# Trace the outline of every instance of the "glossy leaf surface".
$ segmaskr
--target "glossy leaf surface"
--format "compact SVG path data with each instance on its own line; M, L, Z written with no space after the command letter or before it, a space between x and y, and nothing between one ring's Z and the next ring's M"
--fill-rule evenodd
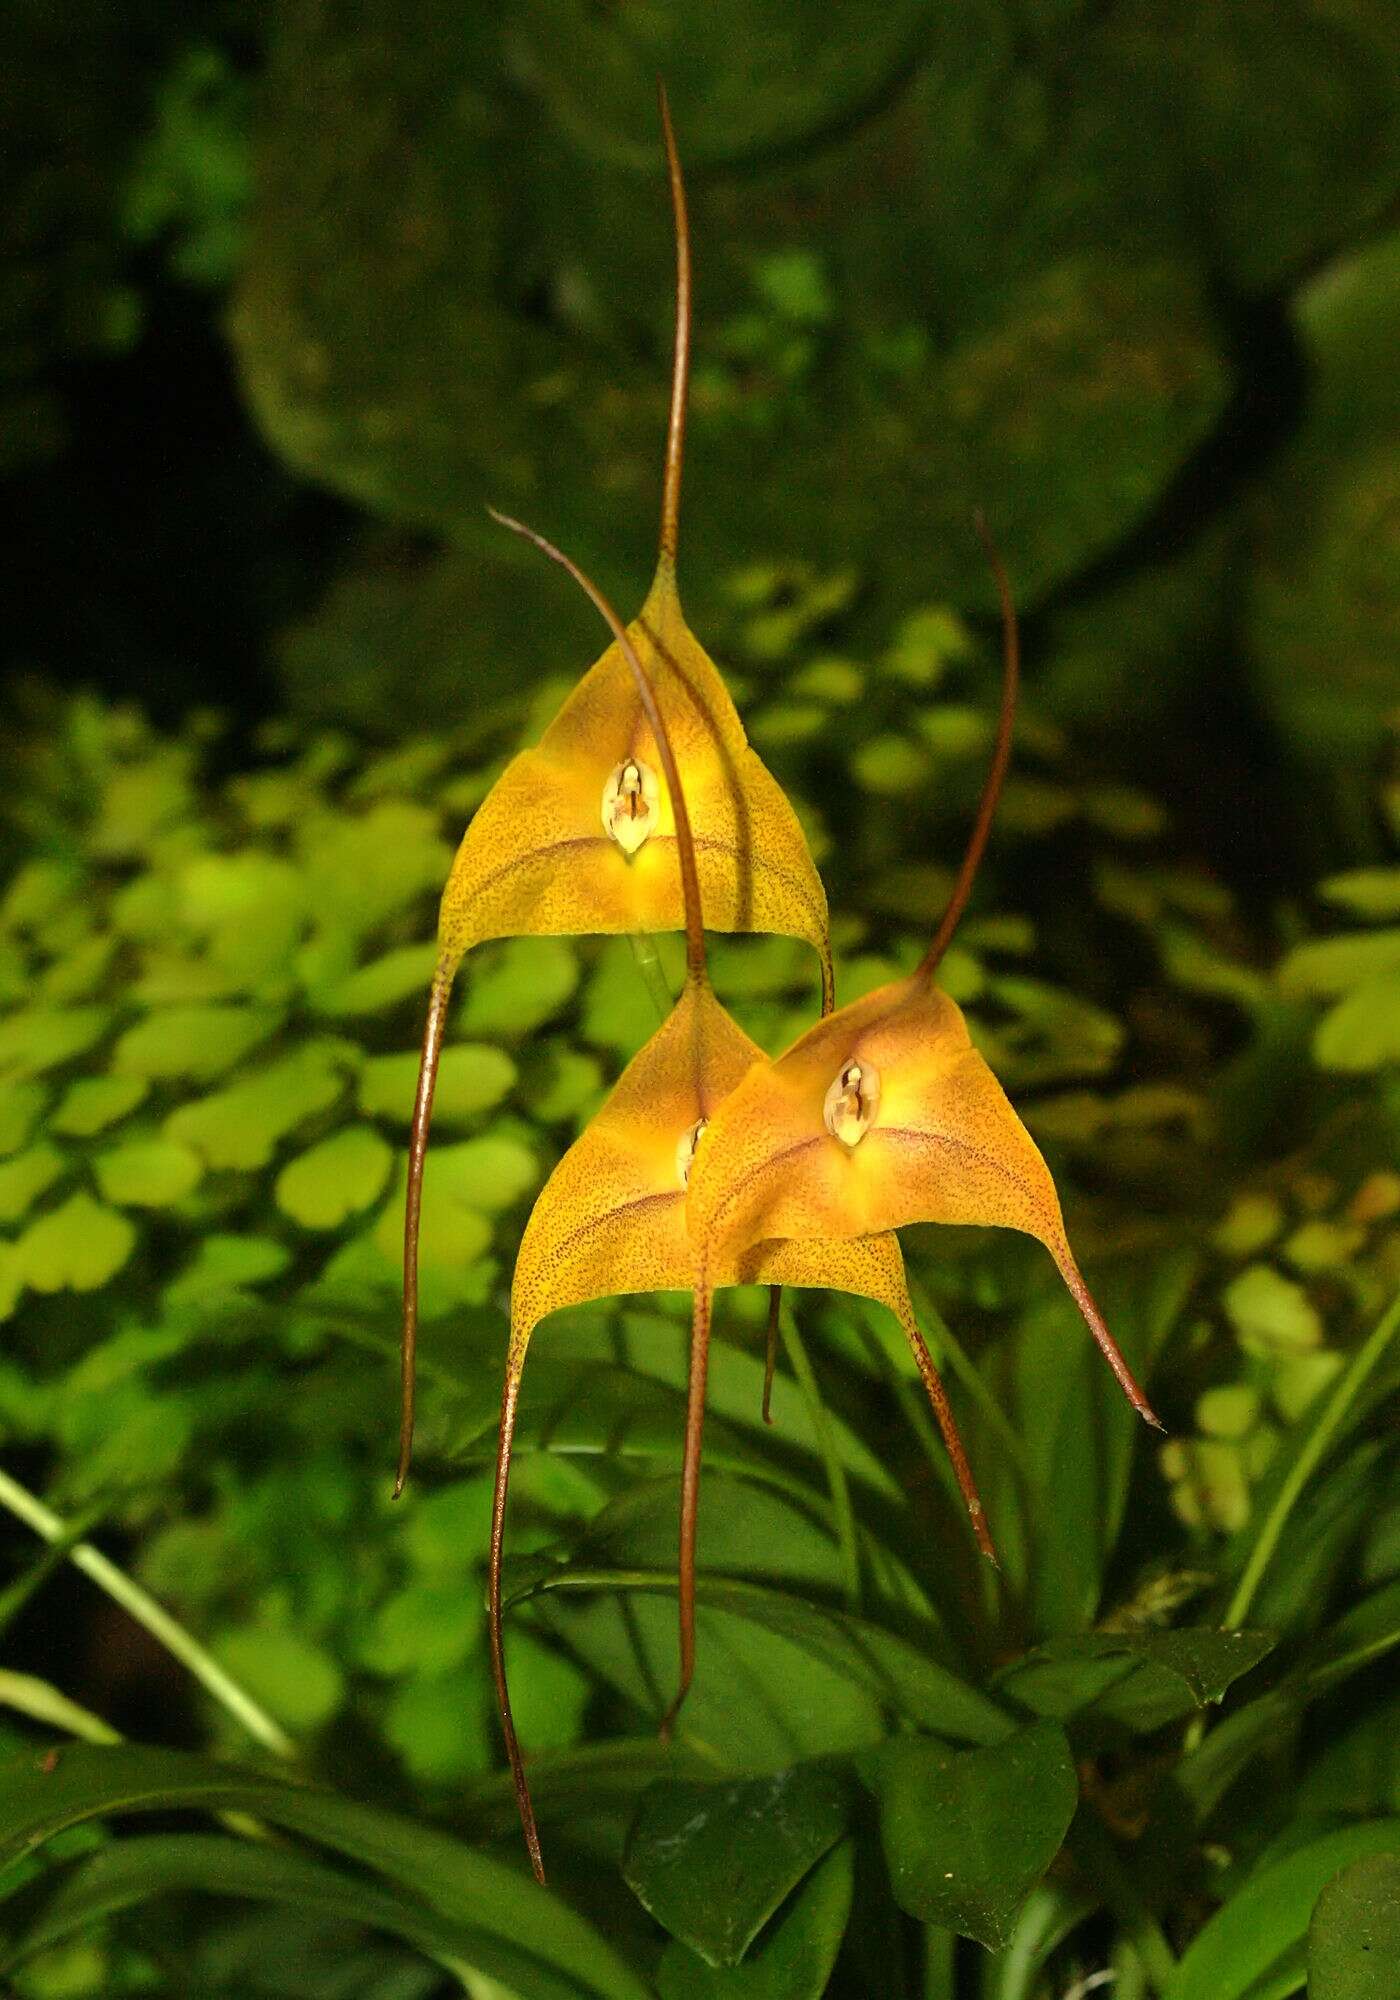
M1058 1725L1043 1720L991 1747L958 1752L924 1737L895 1738L883 1748L870 1766L880 1801L882 1835L896 1900L922 1922L945 1925L996 1950L1007 1944L1018 1909L1059 1851L1075 1810L1078 1788L1067 1741Z
M721 1785L662 1780L643 1796L629 1834L623 1861L624 1878L649 1912L672 1934L714 1967L737 1965L763 1924L846 1829L849 1807L848 1789L834 1770L806 1763L766 1778Z
M715 1968L677 1941L668 1946L657 1971L661 2000L820 2000L827 1988L850 1913L854 1884L852 1844L844 1840L819 1863L736 1967Z

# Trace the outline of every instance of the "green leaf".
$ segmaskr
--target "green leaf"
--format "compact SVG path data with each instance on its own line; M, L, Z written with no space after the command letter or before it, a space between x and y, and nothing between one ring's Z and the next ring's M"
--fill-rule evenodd
M205 1171L203 1159L189 1147L169 1138L135 1140L97 1155L93 1163L99 1187L106 1199L119 1206L164 1207L180 1202L199 1183Z
M46 1142L42 1141L0 1165L0 1223L13 1223L22 1219L37 1200L63 1172L67 1163L64 1155Z
M1400 926L1391 928L1315 941L1299 945L1287 954L1278 969L1279 984L1285 994L1336 998L1382 973L1400 971Z
M112 1055L113 1069L154 1080L211 1080L228 1070L277 1030L281 1017L271 1010L229 1005L181 1005L155 1010L121 1036Z
M1375 867L1360 869L1333 876L1318 885L1317 894L1326 900L1349 910L1358 917L1375 922L1400 918L1400 867Z
M1400 967L1364 980L1328 1011L1319 1024L1312 1044L1315 1058L1321 1067L1344 1072L1372 1071L1400 1061Z
M664 1928L713 1966L737 1965L758 1932L801 1879L845 1832L849 1811L848 1787L832 1769L818 1764L800 1764L766 1778L716 1785L662 1779L642 1796L623 1854L623 1876L644 1906Z
M392 1170L393 1156L388 1144L371 1127L357 1124L343 1128L290 1161L279 1174L275 1186L275 1198L281 1209L304 1228L318 1230L336 1229L352 1215L370 1207L380 1196Z
M1400 1855L1382 1852L1350 1863L1320 1893L1309 1926L1307 1952L1309 2000L1393 2000L1400 1966Z
M561 1010L578 983L578 962L573 948L563 939L543 937L514 939L473 952L465 967L466 997L458 1018L457 1030L465 1036L516 1041L532 1033Z
M82 881L82 871L69 862L48 858L32 858L17 869L0 900L0 927L16 930L34 930L43 926L47 920L70 904Z
M6 1157L19 1150L27 1141L47 1102L49 1090L42 1082L0 1082L0 1157Z
M511 1988L543 2000L647 2000L646 1988L591 1925L517 1871L423 1825L314 1789L263 1778L181 1753L126 1745L104 1751L77 1745L63 1749L56 1765L30 1751L0 1770L0 1867L19 1859L69 1827L120 1814L193 1810L245 1812L353 1859L445 1921L467 1927L475 1934L467 1962Z
M536 1185L539 1169L534 1155L524 1143L505 1137L486 1136L435 1148L430 1159L425 1180L439 1193L470 1208L491 1214L510 1208Z
M203 1238L191 1263L166 1287L165 1296L168 1305L179 1307L269 1281L281 1274L291 1261L291 1254L283 1245L270 1238L230 1234L217 1234Z
M854 1884L853 1847L843 1840L814 1868L739 1965L719 1970L677 1941L666 1946L657 1973L661 2000L819 2000L826 1994L850 1914Z
M1150 1629L1092 1633L1049 1640L998 1676L997 1691L1040 1715L1063 1720L1089 1707L1140 1731L1152 1730L1192 1707L1220 1702L1231 1684L1267 1656L1277 1641L1263 1632L1184 1629L1160 1631Z
M415 1581L390 1595L378 1606L358 1645L359 1658L371 1671L391 1678L411 1672L436 1677L459 1665L480 1644L485 1627L478 1593L467 1588L465 1576L440 1584Z
M462 1667L439 1674L416 1674L397 1685L387 1708L383 1727L385 1739L398 1753L410 1775L420 1783L454 1786L481 1773L490 1764L491 1750L487 1727L489 1680L484 1664L473 1660Z
M486 1042L451 1045L442 1052L434 1098L435 1129L468 1121L499 1103L515 1085L518 1070L510 1055ZM382 1117L406 1128L412 1117L420 1059L417 1051L368 1058L360 1074L359 1107L367 1116Z
M434 943L396 947L338 980L312 986L308 997L313 1008L320 1014L336 1018L382 1013L414 994L426 996L437 955Z
M425 1271L433 1268L462 1273L478 1262L490 1247L493 1229L489 1217L476 1206L468 1205L433 1175L437 1154L431 1154L423 1192L419 1252L420 1267ZM403 1219L407 1177L406 1164L400 1161L392 1192L372 1229L372 1240L378 1252L394 1267L400 1267L403 1253Z
M168 1136L197 1149L211 1168L253 1170L267 1164L278 1142L311 1117L334 1103L344 1090L344 1078L335 1063L336 1051L312 1042L294 1054L240 1079L215 1094L178 1107L165 1123Z
M126 1264L136 1244L136 1230L127 1218L81 1191L30 1225L14 1246L21 1280L34 1290L45 1294L64 1290L89 1291L101 1288Z
M327 929L347 931L353 937L363 936L425 892L440 890L451 863L451 850L439 834L437 815L429 809L403 800L384 800L362 813L341 815L323 811L308 815L298 830L298 842L305 873L307 903Z
M1400 1855L1400 1818L1385 1818L1351 1826L1312 1839L1275 1862L1267 1858L1194 1938L1166 1988L1162 2000L1275 2000L1301 1990L1306 1976L1305 1941L1313 1906L1327 1884L1350 1863L1375 1854Z
M159 1896L192 1892L287 1906L288 1913L351 1926L366 1925L409 1943L433 1958L452 1957L470 1964L478 1939L470 1928L446 1922L416 1898L379 1889L358 1875L281 1846L276 1848L216 1835L187 1833L123 1838L65 1870L54 1870L32 1887L26 1900L36 1914L0 1958L7 1971L109 1917Z
M1253 1264L1237 1275L1226 1289L1221 1302L1241 1344L1247 1351L1269 1357L1311 1351L1319 1346L1324 1336L1320 1316L1302 1287L1267 1264Z
M887 1731L889 1713L957 1740L990 1744L1008 1735L1013 1726L1006 1713L922 1648L872 1623L783 1590L703 1575L697 1581L698 1627L696 1680L678 1726L697 1740L759 1768L788 1764L794 1758L875 1744ZM572 1568L533 1574L529 1594L578 1655L590 1660L644 1712L655 1710L655 1690L668 1686L675 1663L675 1577L671 1572ZM736 1685L754 1689L753 1702L735 1703ZM575 1592L588 1594L584 1605L575 1604Z
M213 1650L236 1679L289 1728L298 1732L318 1729L339 1709L344 1696L343 1673L329 1654L286 1628L257 1623L223 1634Z
M49 1131L67 1136L92 1137L126 1116L140 1104L150 1090L149 1080L138 1075L85 1077L74 1079L48 1120Z
M1074 1764L1062 1729L1044 1719L990 1747L960 1752L927 1738L895 1738L867 1761L880 1804L881 1832L894 1895L901 1908L921 1921L945 1925L998 1951L1009 1941L1018 1911L1059 1850L1074 1814L1078 1793Z
M19 1079L32 1077L63 1065L88 1052L105 1035L112 1019L109 1008L92 1005L68 1008L32 1008L13 1013L0 1020L0 1077Z

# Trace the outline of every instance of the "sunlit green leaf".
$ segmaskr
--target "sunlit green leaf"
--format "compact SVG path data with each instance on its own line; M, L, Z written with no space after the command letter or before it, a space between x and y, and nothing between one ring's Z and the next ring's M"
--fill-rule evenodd
M221 1075L277 1030L280 1018L270 1010L228 1005L191 1005L155 1010L121 1036L112 1055L114 1069L158 1081L188 1078L205 1081Z
M1393 969L1363 980L1330 1009L1319 1024L1313 1043L1316 1060L1325 1068L1349 1072L1376 1070L1400 1062L1400 964Z
M181 1201L199 1183L205 1171L203 1159L190 1147L170 1138L150 1138L132 1141L98 1154L93 1163L100 1191L107 1200L119 1206L165 1207Z
M515 939L484 947L470 956L462 975L464 995L455 1030L465 1036L514 1041L530 1034L559 1012L576 987L579 968L573 947L562 938L542 937Z
M0 1164L0 1223L11 1224L22 1219L36 1201L63 1172L67 1163L63 1154L46 1142L42 1142Z
M1333 876L1318 885L1318 896L1349 910L1359 917L1374 922L1400 918L1400 867L1375 867L1355 870Z
M346 1085L333 1050L312 1041L291 1055L240 1079L215 1094L180 1106L166 1122L167 1135L201 1153L212 1169L257 1169L268 1162L277 1144L315 1114L326 1109L340 1097Z
M447 1046L440 1059L433 1109L435 1130L469 1120L500 1102L513 1088L517 1075L516 1064L506 1052L484 1042ZM419 1070L420 1054L415 1051L369 1058L360 1073L359 1106L366 1115L386 1118L406 1127L411 1119Z
M291 1261L291 1253L282 1245L266 1237L216 1234L203 1237L192 1261L166 1288L166 1301L173 1306L185 1305L228 1291L268 1282L282 1274Z
M48 1088L42 1082L0 1082L0 1158L7 1157L20 1149L27 1141L48 1100Z
M30 1225L16 1243L16 1255L22 1280L35 1291L48 1293L63 1290L92 1291L106 1284L126 1263L136 1244L136 1230L127 1218L80 1191Z
M58 1067L86 1053L105 1035L111 1020L110 1009L91 1005L68 1008L30 1008L0 1018L0 1078L28 1078Z
M466 1206L491 1214L509 1208L536 1185L539 1175L538 1163L529 1148L517 1140L489 1135L436 1148L428 1166L428 1183L439 1193Z
M1340 996L1383 973L1400 972L1400 927L1379 930L1309 942L1295 947L1283 960L1278 973L1279 983L1286 993L1328 997Z
M373 1204L382 1192L392 1168L393 1157L389 1146L372 1127L352 1124L289 1161L276 1179L275 1194L278 1206L306 1229L331 1229Z
M1267 1264L1252 1264L1233 1279L1223 1295L1223 1305L1241 1343L1252 1352L1267 1354L1307 1351L1317 1347L1323 1338L1320 1317L1302 1287Z
M92 1137L127 1115L141 1103L150 1089L149 1080L138 1075L81 1077L71 1083L47 1121L52 1132L79 1137Z
M436 947L431 942L392 949L341 979L313 987L309 997L316 1011L333 1019L384 1012L413 994L426 994L436 958Z

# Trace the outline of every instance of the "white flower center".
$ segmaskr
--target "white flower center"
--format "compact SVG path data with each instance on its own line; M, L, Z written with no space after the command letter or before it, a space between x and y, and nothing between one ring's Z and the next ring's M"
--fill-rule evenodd
M640 760L629 758L616 767L605 784L602 796L602 822L606 832L629 858L639 850L654 830L658 816L659 788L655 772Z

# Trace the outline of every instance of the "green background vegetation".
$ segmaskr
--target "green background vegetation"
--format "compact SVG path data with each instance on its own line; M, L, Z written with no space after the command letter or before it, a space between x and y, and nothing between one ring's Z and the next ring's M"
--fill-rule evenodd
M959 6L393 2L179 7L16 0L5 75L9 186L0 285L0 469L18 507L0 766L0 1430L4 1506L0 1967L22 2000L120 1993L813 2000L824 1992L931 2000L1283 2000L1392 2000L1400 1891L1400 1469L1395 1452L1400 1122L1400 18L1386 0L968 0ZM529 940L475 953L456 1001L427 1183L420 1470L404 1502L389 1502L402 1167L437 890L473 805L601 646L587 607L483 516L492 500L557 538L631 611L650 570L669 359L671 245L652 91L666 75L691 186L699 319L681 570L693 625L725 667L755 744L797 800L831 896L843 1001L911 965L942 906L994 725L997 635L971 508L986 507L1026 614L1027 684L1015 765L989 861L944 979L1057 1172L1078 1254L1172 1435L1137 1427L1035 1246L975 1232L906 1232L915 1297L954 1394L1005 1567L979 1567L896 1328L850 1298L796 1297L768 1430L760 1423L761 1299L724 1295L702 1492L700 1675L673 1750L654 1739L673 1671L675 1509L685 1372L684 1301L642 1298L561 1315L531 1354L510 1525L509 1655L555 1894L525 1880L485 1663L482 1583L511 1256L542 1178L656 1022L656 985L625 942ZM813 1018L814 963L783 940L714 940L717 990L770 1050Z

